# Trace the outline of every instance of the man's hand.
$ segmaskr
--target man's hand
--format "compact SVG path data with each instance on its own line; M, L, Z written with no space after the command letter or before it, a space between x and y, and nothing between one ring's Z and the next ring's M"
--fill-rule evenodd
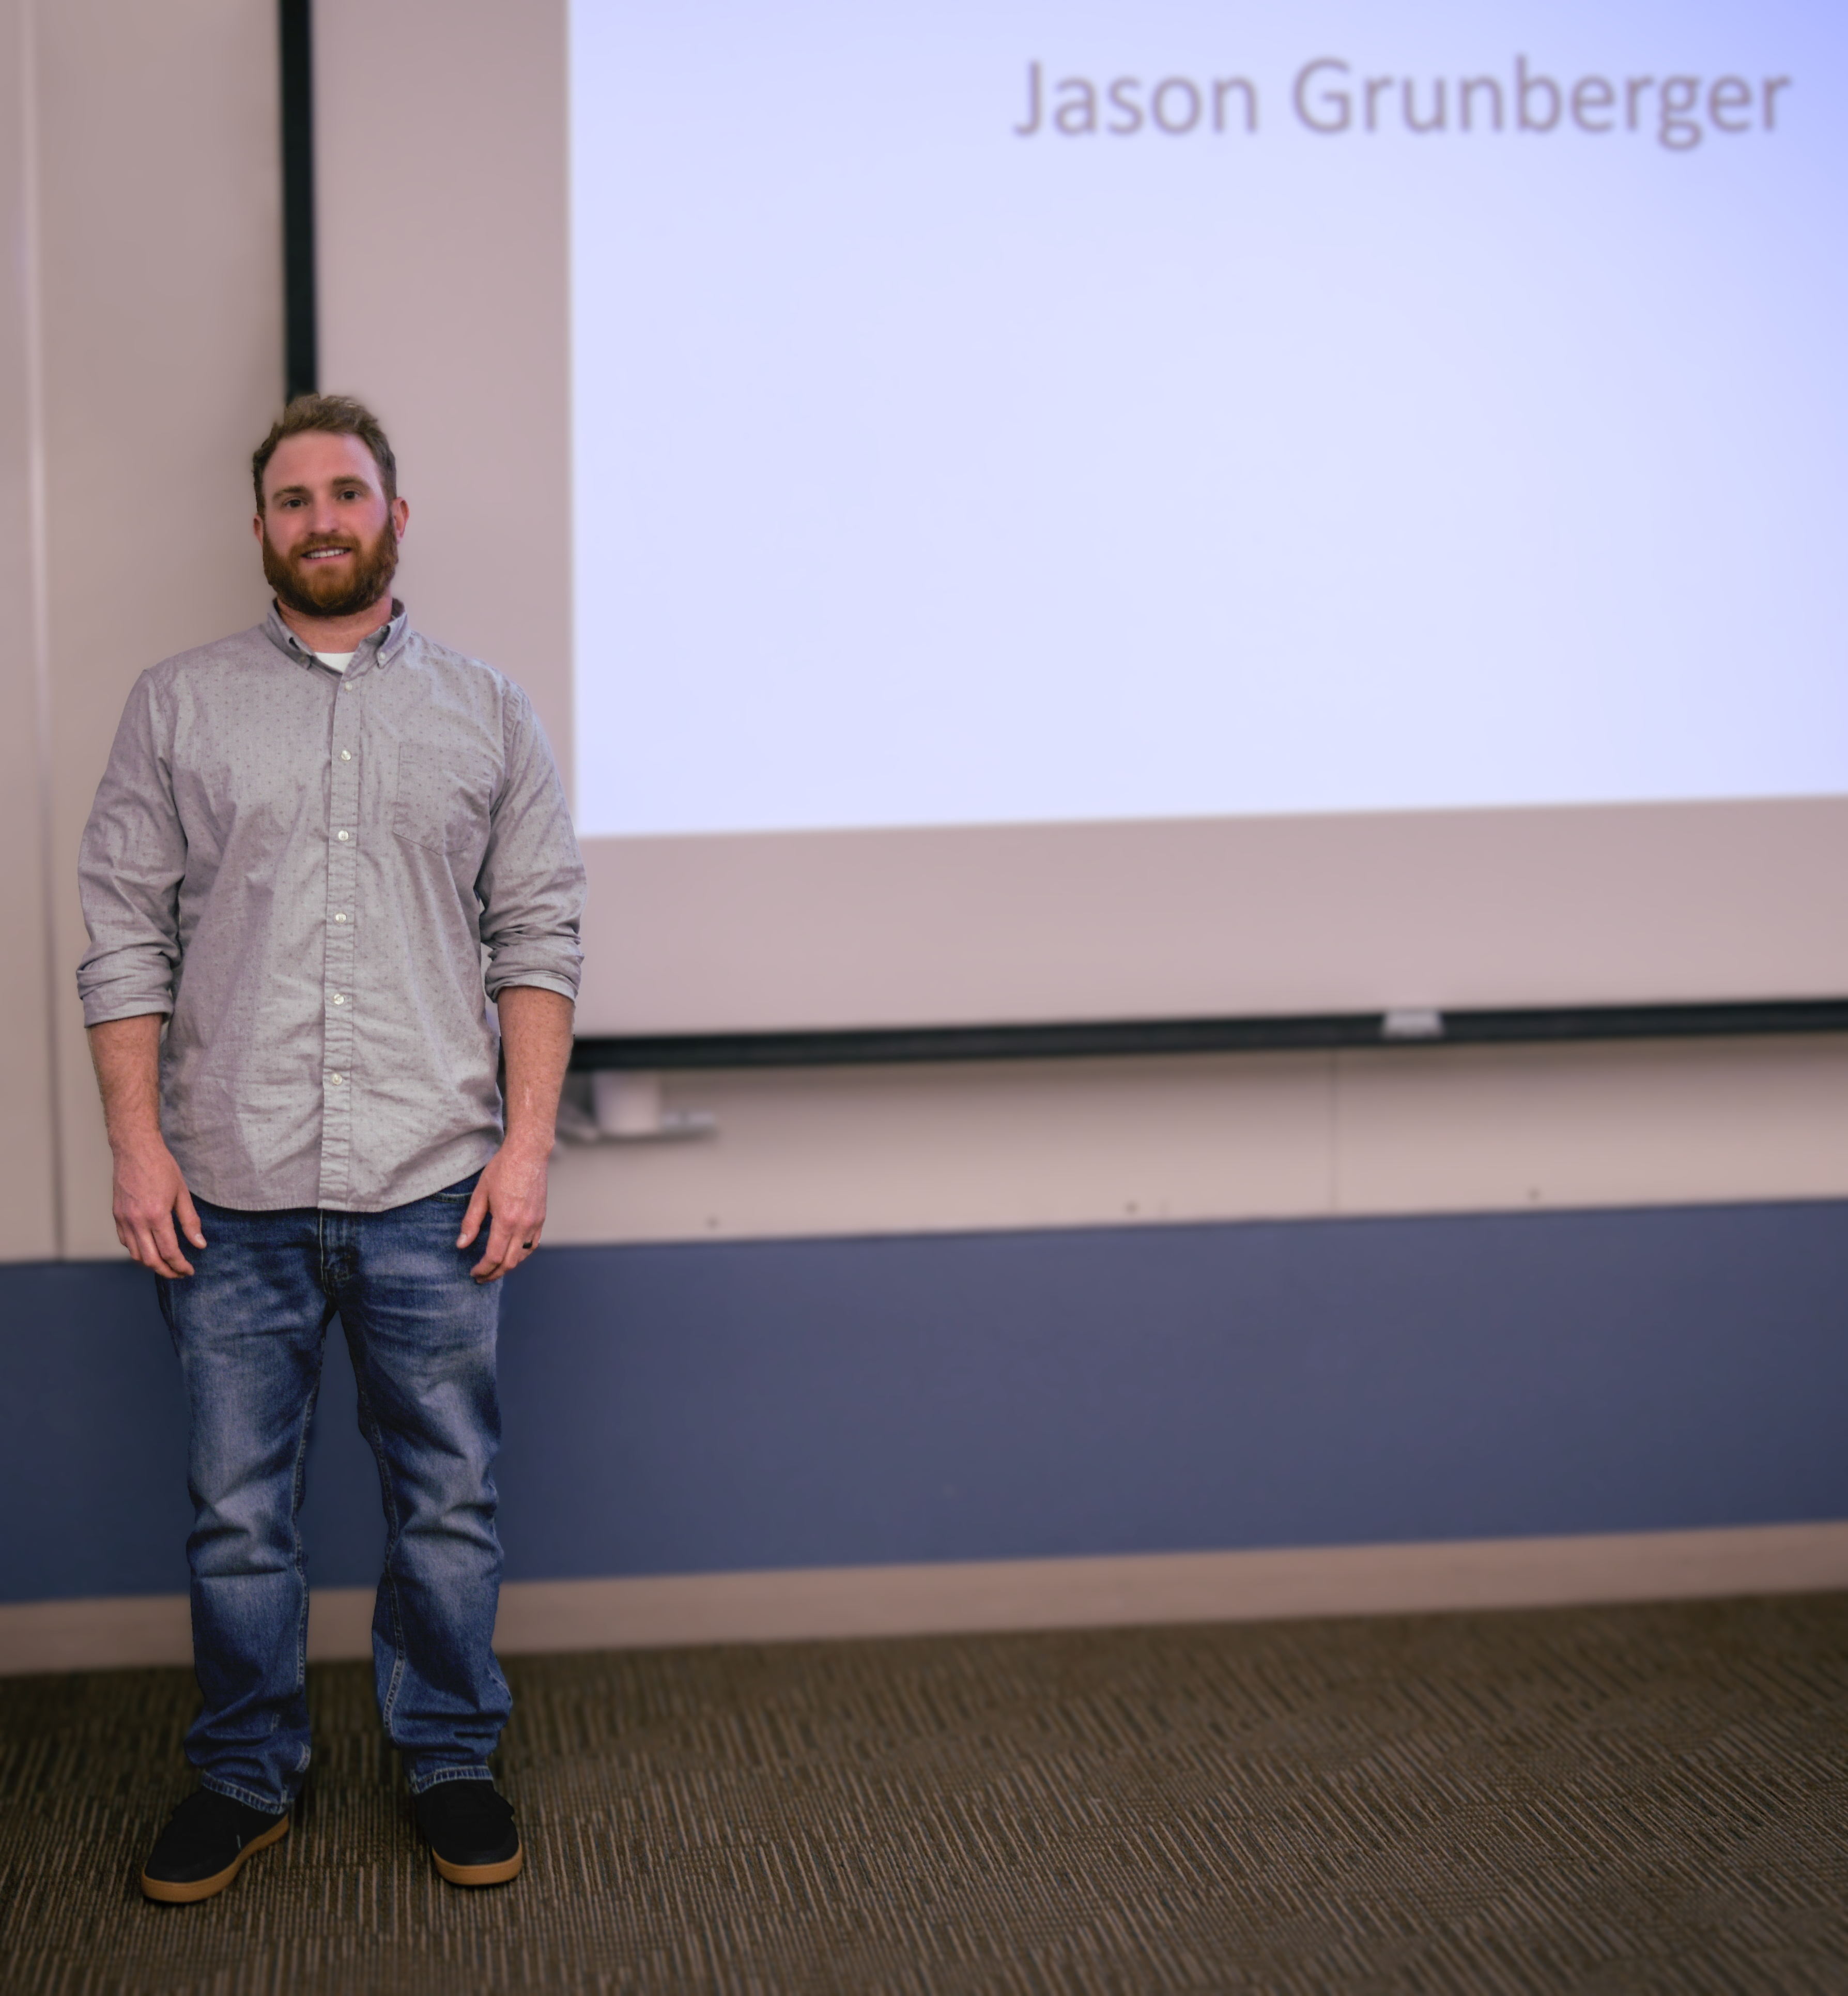
M177 1278L194 1274L175 1230L175 1214L186 1239L196 1249L207 1245L198 1215L178 1165L163 1141L159 1123L158 1066L163 1014L148 1013L92 1027L89 1035L114 1161L113 1215L118 1237L136 1261L160 1275Z
M492 1220L482 1258L470 1272L479 1283L496 1281L526 1258L539 1242L545 1215L548 1169L560 1090L570 1054L574 1007L570 1000L542 987L511 986L497 997L505 1065L506 1137L482 1172L466 1210L457 1245L465 1249L476 1239L485 1216Z
M549 1148L535 1151L529 1144L516 1146L511 1138L499 1148L480 1174L465 1214L456 1247L464 1250L477 1238L485 1217L490 1222L483 1257L470 1272L477 1282L484 1283L499 1279L528 1256L540 1241L545 1215Z
M118 1238L136 1261L160 1275L172 1278L191 1276L195 1271L186 1258L175 1229L175 1215L187 1241L199 1250L207 1246L199 1220L179 1167L163 1141L157 1134L151 1141L116 1152L114 1173L113 1214Z

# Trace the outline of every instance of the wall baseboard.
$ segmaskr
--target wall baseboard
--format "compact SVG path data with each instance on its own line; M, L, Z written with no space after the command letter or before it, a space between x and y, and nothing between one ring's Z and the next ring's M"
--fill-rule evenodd
M1848 1587L1848 1521L1657 1533L508 1583L503 1590L496 1645L504 1654L1454 1611L1829 1591ZM187 1597L176 1595L0 1605L0 1675L191 1663ZM318 1590L312 1599L308 1650L316 1661L363 1657L370 1654L370 1590Z

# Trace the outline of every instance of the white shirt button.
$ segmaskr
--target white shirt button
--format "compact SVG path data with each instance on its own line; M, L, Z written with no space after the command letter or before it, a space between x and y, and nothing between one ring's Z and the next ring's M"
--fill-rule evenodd
M340 1073L336 1072L330 1075L330 1084L337 1086L342 1083L343 1077Z
M349 841L350 835L346 830L340 830L337 835L338 840L341 842L346 842Z
M336 993L333 995L332 1003L337 1007L344 1003L344 998L342 994Z
M347 918L344 913L336 913L332 918L336 924L344 924Z
M351 752L343 748L340 752L340 759L343 762L348 762L351 760Z

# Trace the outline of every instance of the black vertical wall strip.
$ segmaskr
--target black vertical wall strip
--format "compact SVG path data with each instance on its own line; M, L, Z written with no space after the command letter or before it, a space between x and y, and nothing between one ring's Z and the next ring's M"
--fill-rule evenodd
M318 390L312 109L311 0L280 0L280 31L285 322L284 390L288 398Z

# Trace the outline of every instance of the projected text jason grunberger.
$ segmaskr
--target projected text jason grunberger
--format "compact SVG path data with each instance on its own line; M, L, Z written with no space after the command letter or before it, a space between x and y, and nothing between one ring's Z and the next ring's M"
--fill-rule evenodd
M1780 95L1792 86L1791 77L1583 74L1565 82L1532 68L1521 54L1506 75L1416 78L1361 74L1340 57L1317 57L1296 71L1286 98L1300 126L1321 136L1401 131L1417 134L1575 132L1594 136L1616 133L1644 134L1671 151L1691 151L1710 132L1730 136L1777 130ZM1243 74L1199 79L1175 74L1148 83L1132 75L1102 82L1079 74L1050 81L1038 60L1027 65L1026 114L1015 135L1132 137L1148 131L1179 138L1199 132L1256 134L1261 129L1259 85Z

